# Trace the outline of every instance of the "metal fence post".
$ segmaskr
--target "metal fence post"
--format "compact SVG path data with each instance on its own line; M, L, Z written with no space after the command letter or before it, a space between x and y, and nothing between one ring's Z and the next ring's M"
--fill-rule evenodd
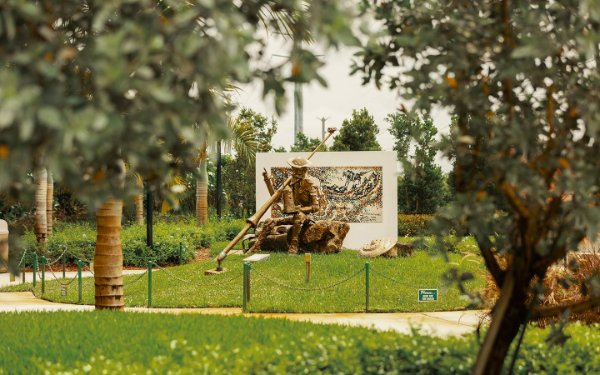
M42 272L41 276L42 288L42 296L45 292L45 274L46 262L47 264L45 255L41 257Z
M63 253L62 265L62 269L63 279L67 278L66 277L66 255L65 257Z
M304 256L306 269L305 274L305 282L308 283L310 282L311 274L311 253L305 253Z
M243 295L242 308L242 312L246 312L247 308L248 282L248 278L247 276L249 272L249 264L250 263L246 262L243 265Z
M183 264L183 245L181 241L179 244L179 258L180 264Z
M246 278L247 276L247 288L246 290L247 294L246 299L248 303L250 302L251 290L251 264L249 261L247 267L248 268Z
M369 302L370 276L369 262L365 262L365 312L369 312Z
M82 302L82 265L83 265L81 260L78 260L77 262L77 266L78 286L78 303L81 304Z
M33 272L33 286L35 289L36 285L37 277L36 277L38 265L38 258L37 253L33 253L33 264L32 268Z
M22 283L24 284L26 281L25 271L26 265L26 257L27 249L24 249L23 258L22 257L22 262L24 262L23 267L21 270L22 276Z
M149 261L148 264L148 303L147 307L150 308L152 305L152 265L153 265L152 261Z

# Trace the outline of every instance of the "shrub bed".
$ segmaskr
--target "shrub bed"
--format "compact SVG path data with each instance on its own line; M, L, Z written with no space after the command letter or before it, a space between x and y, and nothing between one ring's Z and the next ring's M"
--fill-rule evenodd
M145 267L150 260L160 265L184 263L194 259L196 255L196 249L209 247L214 241L226 241L232 239L244 225L244 220L234 220L211 223L201 227L196 227L193 221L185 220L174 222L158 222L154 224L153 229L154 247L146 247L146 227L142 225L134 225L124 226L121 233L122 246L125 266ZM92 261L95 249L96 233L95 228L92 224L84 223L59 223L56 227L45 248L38 246L33 232L27 232L23 237L26 249L33 250L40 255L45 255L51 262L62 255L66 258L68 264L74 264L79 259L86 261ZM29 258L28 265L32 264ZM180 245L182 251L180 255Z
M422 236L431 235L432 233L429 227L430 223L434 216L432 215L414 215L398 214L398 236L407 236L411 237L416 236Z
M80 312L0 314L0 326L13 328L0 330L0 373L123 373L210 373L214 374L305 373L334 373L363 374L386 373L409 374L470 374L478 346L475 334L465 338L436 338L419 334L403 335L392 332L382 332L361 328L239 317L143 314L95 311L97 312ZM586 327L575 325L566 328L571 338L561 347L549 347L543 342L549 330L528 329L515 369L516 374L542 373L553 374L591 374L600 372L600 327Z

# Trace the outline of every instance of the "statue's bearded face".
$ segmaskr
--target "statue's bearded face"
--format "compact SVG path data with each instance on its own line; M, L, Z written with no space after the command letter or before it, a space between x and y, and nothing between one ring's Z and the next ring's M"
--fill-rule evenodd
M295 182L304 178L306 174L307 169L305 168L292 168L292 175L294 182Z

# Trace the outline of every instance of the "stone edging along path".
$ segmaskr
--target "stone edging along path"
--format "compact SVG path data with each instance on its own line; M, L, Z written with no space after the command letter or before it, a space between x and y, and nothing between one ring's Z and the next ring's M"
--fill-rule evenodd
M236 315L250 317L284 319L322 324L334 324L364 327L384 331L390 330L405 334L410 334L413 327L419 327L423 333L442 337L457 336L474 332L479 324L487 315L487 311L477 310L438 312L414 313L329 313L315 314L293 313L242 313L241 308L139 308L126 308L125 311L143 313L198 314ZM16 292L14 293L0 293L0 313L35 311L93 311L95 306L55 303L37 298L30 292Z

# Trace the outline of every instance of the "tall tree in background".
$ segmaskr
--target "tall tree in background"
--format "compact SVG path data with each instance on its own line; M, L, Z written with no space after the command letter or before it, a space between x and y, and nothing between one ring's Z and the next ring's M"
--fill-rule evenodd
M399 177L398 188L398 207L400 212L410 214L433 214L445 201L447 194L447 189L441 167L434 162L437 150L435 137L438 132L430 117L412 116L402 112L397 112L388 115L385 120L390 124L389 131L395 139L394 149L397 153L398 160L403 161L403 176ZM413 147L415 152L410 152Z
M144 0L41 2L37 3L9 0L0 3L0 62L0 150L0 191L15 196L25 188L25 170L37 170L42 167L38 155L44 155L44 162L77 196L94 208L101 207L112 214L117 204L106 207L107 202L118 202L134 188L122 186L123 160L129 165L131 172L143 176L157 190L170 194L166 187L173 177L195 171L194 156L207 139L198 136L193 127L197 124L208 127L216 134L226 132L228 105L212 92L221 92L232 83L247 83L258 78L262 82L265 96L274 94L276 108L283 109L286 79L307 82L320 77L316 70L320 67L314 54L293 45L289 54L300 68L293 77L280 66L259 63L264 58L266 45L264 28L279 23L281 17L291 17L300 37L307 33L328 47L340 40L348 42L355 40L346 21L350 17L338 1L282 2L269 0L260 2ZM120 276L119 247L114 247L110 272L94 274L97 280L114 277L118 285Z
M318 138L311 138L307 137L304 133L298 133L296 141L290 148L290 152L312 152L322 141ZM323 145L319 150L320 152L327 151L327 146Z
M351 118L344 120L338 135L334 137L334 142L330 149L332 151L379 151L381 148L376 138L379 131L378 127L366 108L358 110L353 110Z
M362 50L355 70L362 72L365 81L385 82L415 104L415 110L429 112L433 104L445 106L456 115L456 129L445 143L445 152L455 158L454 178L457 194L455 203L446 210L439 224L459 222L475 237L488 270L501 292L492 312L492 320L480 349L474 368L474 374L500 374L513 339L522 336L529 320L583 310L600 305L600 281L597 277L586 280L582 288L586 297L567 305L541 307L538 302L543 289L543 280L550 266L560 261L587 236L594 239L600 226L600 178L598 159L600 151L600 69L600 55L598 45L600 38L600 2L574 0L517 2L507 0L443 2L425 0L415 2L403 1L363 2L386 27L387 36L372 36ZM496 185L509 204L505 214L497 215L498 203L485 193L489 182ZM481 160L486 169L485 179L474 178ZM550 340L562 341L565 337L559 329ZM457 282L468 279L470 275L456 275ZM501 256L506 264L498 263Z

